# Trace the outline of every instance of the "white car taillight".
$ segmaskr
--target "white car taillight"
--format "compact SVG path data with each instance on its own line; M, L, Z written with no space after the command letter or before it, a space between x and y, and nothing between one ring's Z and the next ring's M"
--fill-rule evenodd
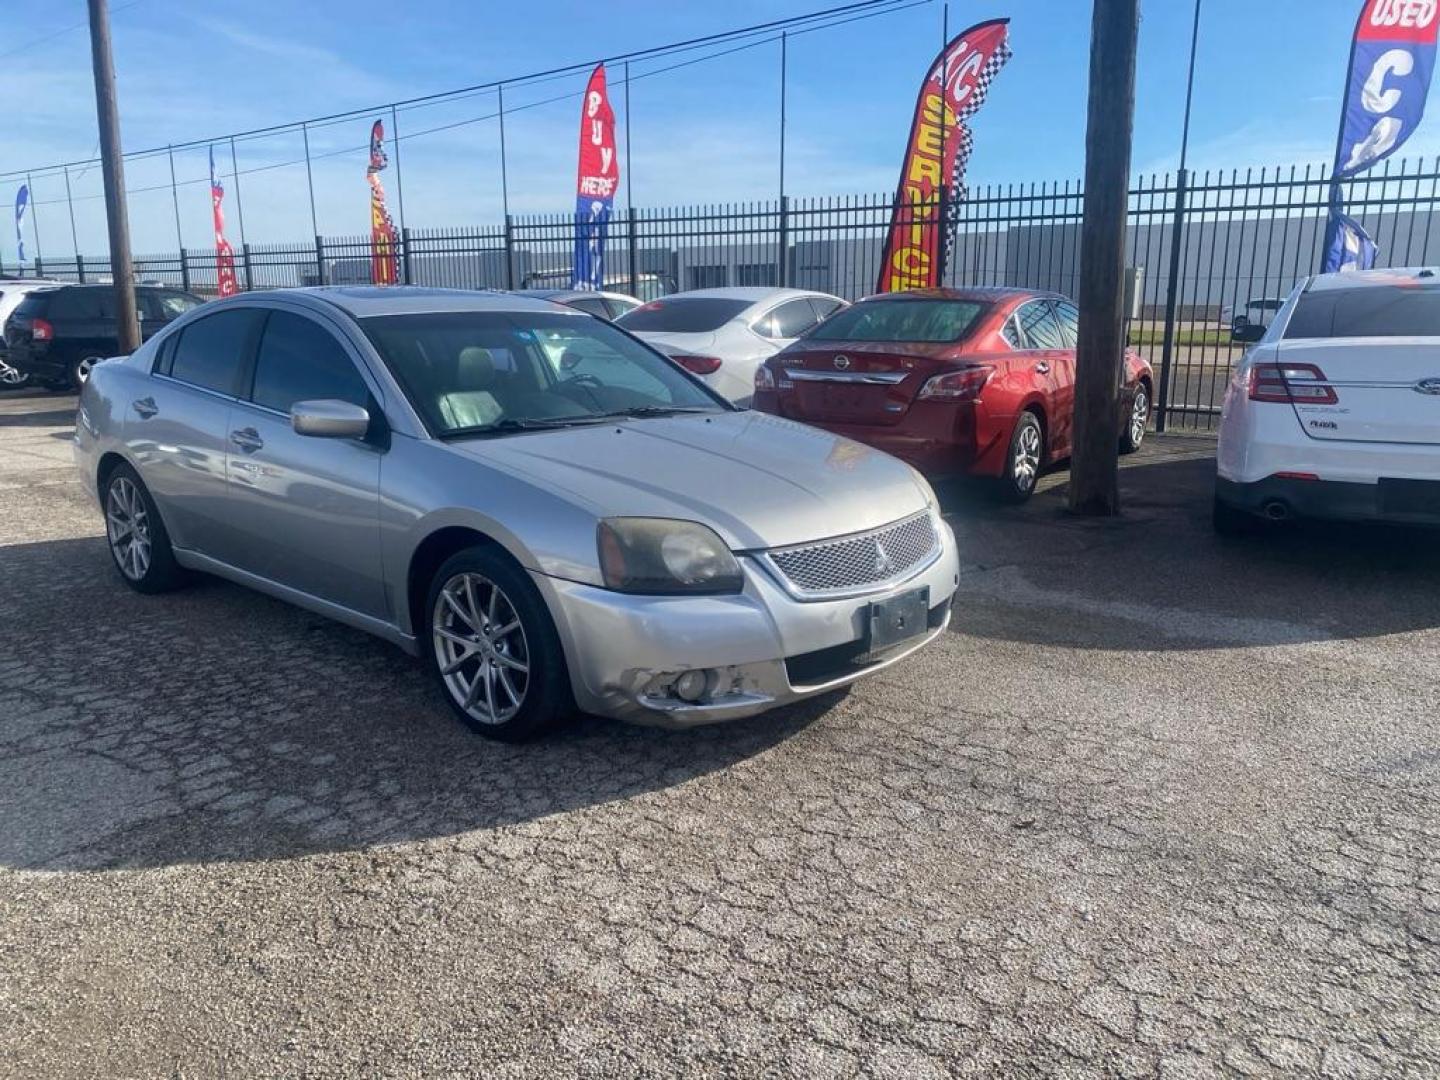
M1329 405L1338 403L1338 395L1333 387L1326 383L1326 376L1317 366L1309 364L1289 364L1259 363L1250 368L1248 391L1249 399L1257 402L1313 404Z

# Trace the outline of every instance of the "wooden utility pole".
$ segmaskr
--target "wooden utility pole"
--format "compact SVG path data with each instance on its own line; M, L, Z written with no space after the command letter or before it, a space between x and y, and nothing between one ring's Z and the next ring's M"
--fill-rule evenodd
M1118 460L1120 430L1119 397L1124 350L1125 251L1138 27L1138 0L1094 0L1086 145L1086 170L1079 292L1079 322L1074 411L1074 441L1069 498L1071 512L1094 516L1110 516L1119 513Z
M122 353L130 354L140 347L141 339L135 297L115 78L110 36L108 0L88 0L92 56L108 227L111 271L116 295L119 346Z

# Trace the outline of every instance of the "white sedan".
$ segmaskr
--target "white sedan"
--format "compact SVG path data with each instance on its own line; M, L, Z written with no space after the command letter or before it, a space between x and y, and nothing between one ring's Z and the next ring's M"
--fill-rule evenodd
M1264 520L1278 522L1294 518L1371 519L1440 524L1440 277L1434 269L1398 269L1314 276L1297 287L1259 341L1237 369L1227 389L1220 431L1214 522L1221 533L1244 531Z
M616 323L697 375L730 401L749 406L756 369L766 359L775 354L846 303L838 297L823 293L794 289L737 287L696 290L657 299L617 318Z

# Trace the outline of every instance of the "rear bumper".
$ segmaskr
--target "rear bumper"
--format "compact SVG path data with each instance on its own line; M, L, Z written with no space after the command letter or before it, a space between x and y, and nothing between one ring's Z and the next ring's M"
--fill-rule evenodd
M1305 480L1273 476L1247 484L1217 477L1216 498L1223 504L1244 512L1277 520L1304 518L1332 520L1371 520L1420 525L1440 526L1440 504L1433 510L1397 509L1385 498L1380 482L1365 482L1326 480Z

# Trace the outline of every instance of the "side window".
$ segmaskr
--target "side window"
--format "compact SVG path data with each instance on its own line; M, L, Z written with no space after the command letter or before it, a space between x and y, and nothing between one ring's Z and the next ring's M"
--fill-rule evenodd
M165 375L171 375L175 350L179 335L172 334L163 342L159 348L152 372Z
M65 319L80 320L98 319L115 316L112 294L109 288L72 288L59 290L52 299L49 317L55 320Z
M609 311L602 297L577 298L567 301L568 306L588 314L602 318L610 318Z
M1072 349L1076 348L1078 340L1078 310L1074 305L1068 302L1057 302L1055 306L1055 312L1060 324L1063 339L1065 343L1064 347Z
M627 300L620 300L613 298L606 298L605 302L607 305L610 313L609 317L613 320L640 306L639 301Z
M173 349L170 373L174 379L229 395L237 394L240 373L256 321L257 313L254 309L230 309L199 319L185 327Z
M1066 348L1059 323L1052 312L1048 301L1038 300L1025 304L1017 313L1019 324L1031 349L1056 350Z
M311 319L285 311L270 311L257 354L251 399L258 405L288 413L292 405L299 401L326 399L340 400L363 406L369 402L369 390L346 351L330 331Z
M807 298L801 298L780 305L754 325L754 329L763 336L775 339L785 339L798 337L817 322L815 313Z
M814 311L817 322L823 321L838 310L845 306L843 302L832 299L812 297L808 301Z
M157 310L157 317L168 321L176 318L204 303L197 298L181 292L169 291L162 291L152 294Z
M1017 314L1012 314L1005 322L1000 332L1002 337L1012 349L1022 350L1027 347L1024 337L1019 328L1019 318Z

